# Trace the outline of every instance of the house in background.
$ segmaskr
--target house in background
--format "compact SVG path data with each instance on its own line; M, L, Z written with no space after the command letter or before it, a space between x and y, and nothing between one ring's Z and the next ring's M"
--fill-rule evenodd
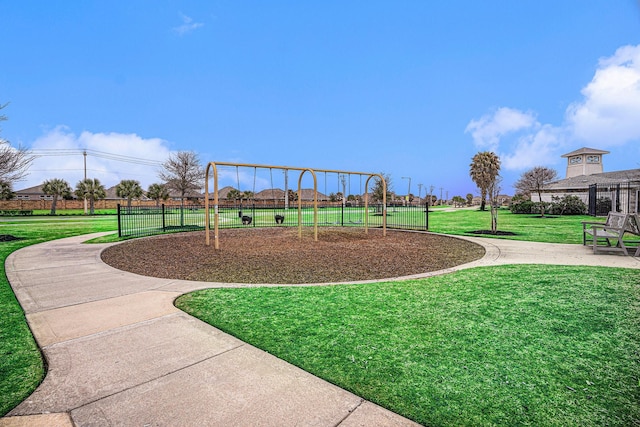
M41 184L36 186L16 191L15 192L15 200L53 200L53 196L44 194L42 190L44 184Z
M608 172L604 172L603 157L610 152L586 147L563 155L567 159L566 178L546 184L542 196L542 202L552 202L554 198L561 198L568 195L577 196L589 207L589 215L605 215L610 211L629 213L635 213L640 212L640 169L636 169ZM539 202L537 194L532 194L532 201Z

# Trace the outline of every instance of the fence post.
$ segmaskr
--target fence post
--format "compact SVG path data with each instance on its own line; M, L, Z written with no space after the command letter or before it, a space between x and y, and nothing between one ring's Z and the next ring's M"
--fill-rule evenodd
M165 206L164 202L161 206L162 227L164 233L165 230L166 232L165 212Z
M120 205L118 202L117 207L117 213L118 231L118 237L121 238L122 236L121 216L120 209Z
M425 205L425 231L429 231L429 203L428 201Z

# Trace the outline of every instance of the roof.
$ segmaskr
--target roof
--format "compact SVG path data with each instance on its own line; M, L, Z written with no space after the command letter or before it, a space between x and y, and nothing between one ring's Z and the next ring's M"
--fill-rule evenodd
M44 194L42 190L44 184L41 184L36 186L16 191L15 193L18 194L36 194L41 195L39 194Z
M579 149L563 155L560 157L569 157L577 155L586 154L609 154L610 152L608 151L590 148L584 147Z
M584 175L576 176L552 182L544 186L545 189L583 189L593 184L614 184L632 182L640 182L640 169L627 170L601 173L589 175Z

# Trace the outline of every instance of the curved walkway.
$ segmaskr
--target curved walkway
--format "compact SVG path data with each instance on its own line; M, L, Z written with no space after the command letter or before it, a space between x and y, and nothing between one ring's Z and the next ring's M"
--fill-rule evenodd
M35 392L0 421L0 426L112 426L116 425L191 426L275 426L298 425L331 426L413 426L412 422L314 376L218 330L178 310L172 303L176 297L189 291L216 286L247 286L151 278L120 271L101 262L100 253L108 244L82 245L83 241L105 233L53 241L28 247L15 252L6 259L6 273L48 364L47 376ZM578 245L561 245L478 238L466 238L485 246L487 253L482 259L450 270L418 276L427 276L470 267L520 263L588 265L640 268L640 258L612 255L594 255L589 248Z

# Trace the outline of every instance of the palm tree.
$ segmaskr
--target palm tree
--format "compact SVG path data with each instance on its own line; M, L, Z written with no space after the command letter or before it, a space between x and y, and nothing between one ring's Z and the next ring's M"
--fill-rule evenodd
M477 153L472 159L472 163L470 165L470 176L480 190L481 196L481 210L485 210L486 199L489 189L495 182L500 170L500 158L493 152L486 151Z
M130 211L132 199L141 197L144 193L142 188L137 180L122 180L118 185L117 183L115 190L118 197L127 199L127 210Z
M78 182L76 185L75 193L78 198L87 198L90 203L90 214L93 215L95 211L95 201L106 198L106 192L104 187L98 179L91 179L89 178Z
M147 197L156 201L156 207L159 207L160 200L164 200L164 201L168 200L170 196L168 190L164 184L154 183L149 186L147 192Z
M55 216L56 212L57 202L59 197L67 197L71 194L72 190L70 186L66 180L55 178L50 180L46 180L43 184L42 190L44 194L53 196L53 201L52 201L50 214Z

